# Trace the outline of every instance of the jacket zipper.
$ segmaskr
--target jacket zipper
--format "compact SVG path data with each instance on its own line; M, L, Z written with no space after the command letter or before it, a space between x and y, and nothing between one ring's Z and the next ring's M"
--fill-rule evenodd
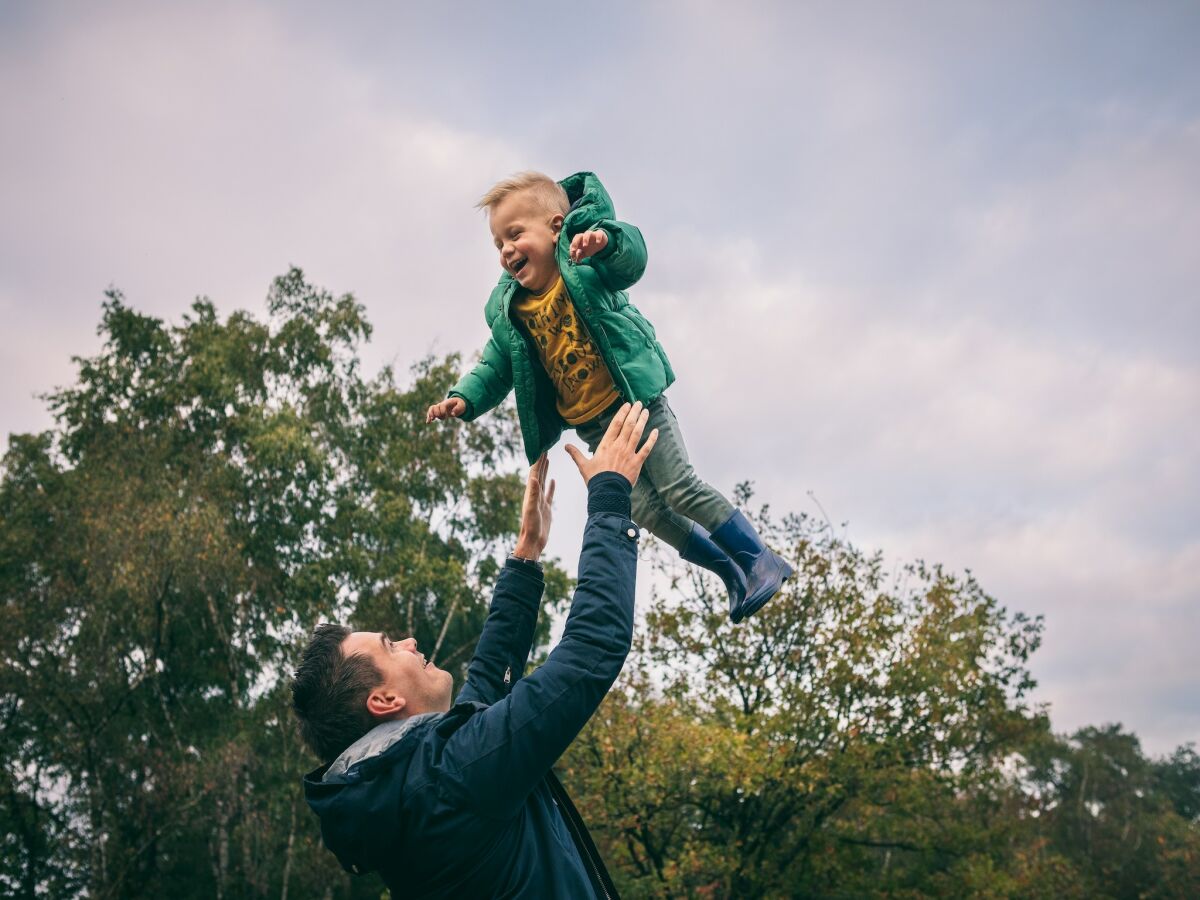
M612 352L611 342L598 321L594 325L588 321L588 317L580 314L564 277L564 290L589 335L594 338L602 361L614 381L614 385L622 397L632 397L633 393L625 373L611 364ZM511 329L516 336L526 343L527 350L533 357L537 357L537 352L511 318L511 299L516 290L521 288L517 282L517 288L509 292L507 296L501 303L501 313L506 318ZM511 349L515 350L515 345L510 345ZM619 377L622 384L617 383Z
M550 772L551 792L581 856L586 859L596 883L599 886L605 900L613 900L607 888L605 879L601 874L602 863L598 863L581 831L582 822L579 820L577 811L554 774Z
M507 666L504 673L503 680L503 684L507 686L511 684L511 666Z

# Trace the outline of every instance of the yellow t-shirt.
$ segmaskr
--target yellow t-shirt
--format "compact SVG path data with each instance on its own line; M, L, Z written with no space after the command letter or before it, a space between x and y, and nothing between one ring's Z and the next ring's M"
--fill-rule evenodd
M544 293L537 295L527 293L513 301L512 309L537 346L542 363L556 389L558 412L568 424L575 425L588 421L602 412L619 397L612 378L584 325L579 319L560 275L554 284Z

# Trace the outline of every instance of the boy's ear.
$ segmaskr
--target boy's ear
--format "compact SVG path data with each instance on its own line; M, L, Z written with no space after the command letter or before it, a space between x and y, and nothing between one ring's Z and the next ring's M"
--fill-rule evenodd
M564 216L561 214L555 214L550 221L550 227L556 236L562 229L564 221Z
M368 696L366 704L371 715L377 718L392 718L402 711L406 704L406 699L385 688L381 687L372 691Z

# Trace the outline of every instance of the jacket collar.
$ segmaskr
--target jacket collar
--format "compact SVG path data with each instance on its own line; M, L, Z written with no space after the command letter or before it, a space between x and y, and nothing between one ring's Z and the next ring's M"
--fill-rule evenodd
M431 712L416 715L403 719L389 721L375 727L339 755L325 772L321 779L322 783L344 778L351 767L367 759L373 758L381 755L400 741L420 723L443 713Z

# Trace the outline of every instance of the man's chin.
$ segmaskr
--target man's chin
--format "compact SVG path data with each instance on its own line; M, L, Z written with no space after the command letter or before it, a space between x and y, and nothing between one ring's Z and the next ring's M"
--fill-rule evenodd
M444 684L444 688L440 698L442 711L447 711L450 709L453 692L453 676L448 672L443 671L441 674L445 675Z

